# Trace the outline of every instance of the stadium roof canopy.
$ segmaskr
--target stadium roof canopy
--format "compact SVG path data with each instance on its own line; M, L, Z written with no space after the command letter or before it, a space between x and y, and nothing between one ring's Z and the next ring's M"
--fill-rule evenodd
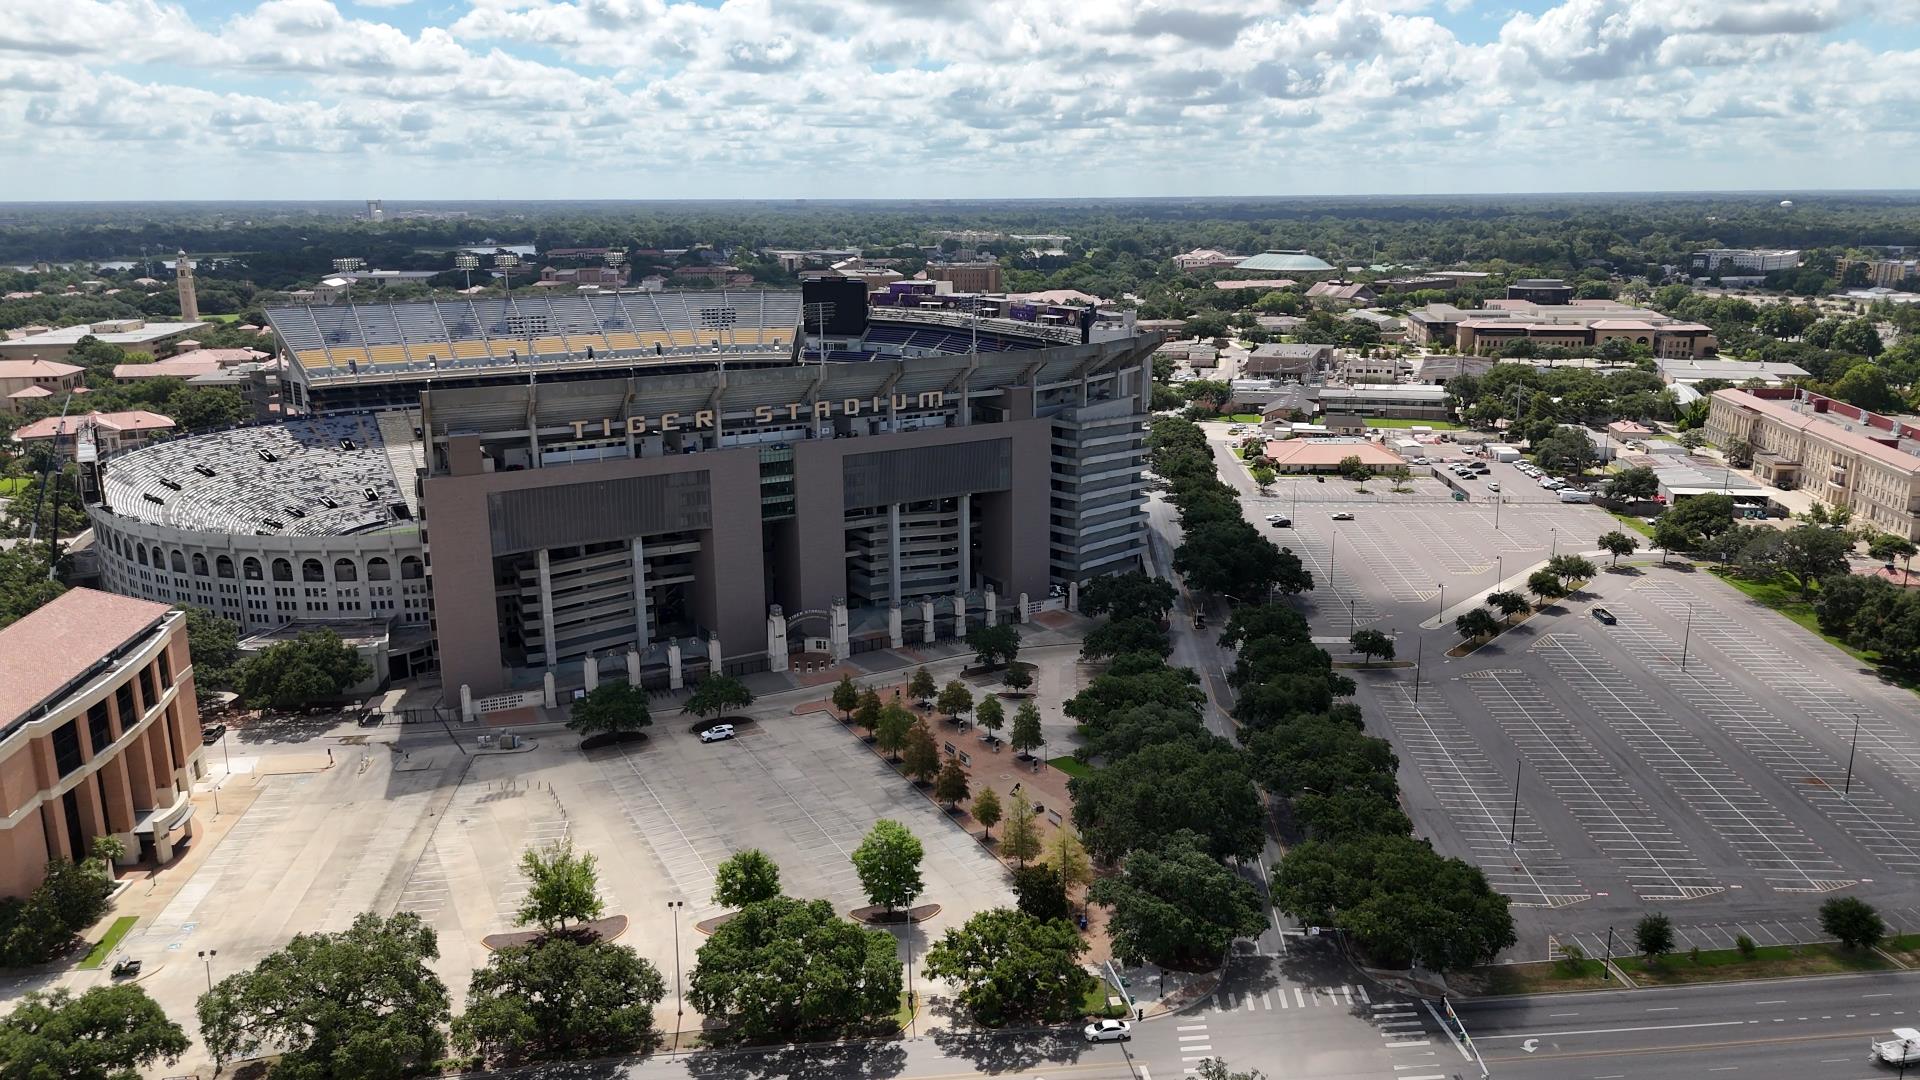
M1334 267L1325 261L1299 250L1268 250L1237 263L1234 269L1272 272L1307 273L1331 271Z

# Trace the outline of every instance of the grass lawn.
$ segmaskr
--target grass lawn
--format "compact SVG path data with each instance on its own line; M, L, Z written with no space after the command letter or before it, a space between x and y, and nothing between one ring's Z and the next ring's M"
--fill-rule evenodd
M1458 430L1463 426L1453 422L1441 420L1407 419L1403 418L1367 418L1364 422L1367 428L1387 428L1404 429L1416 427L1426 427L1436 430Z
M899 1006L893 1017L901 1031L906 1031L913 1016L913 1010L908 1006L909 998L907 992L902 991L899 996Z
M1890 970L1896 965L1871 950L1848 950L1834 943L1758 947L1750 960L1734 949L1701 951L1695 960L1691 954L1673 954L1651 963L1640 957L1616 958L1616 963L1639 985L1665 985Z
M1070 755L1066 755L1048 759L1048 764L1071 777L1083 777L1090 776L1094 771L1093 767L1079 761Z
M1892 955L1898 960L1912 967L1920 967L1920 933L1895 936L1888 939L1881 946L1882 950Z
M1084 1010L1089 1017L1098 1018L1127 1018L1127 1010L1124 1003L1109 1003L1107 999L1112 993L1111 988L1106 982L1100 982L1096 987L1088 992L1084 1004Z
M1628 514L1624 514L1608 511L1622 526L1650 540L1653 533L1653 527L1647 524L1642 518ZM1642 550L1647 550L1649 545L1642 544Z
M1841 640L1822 631L1812 604L1802 598L1799 588L1789 574L1782 573L1774 579L1766 581L1748 580L1717 569L1712 571L1715 577L1760 603L1784 615L1821 639L1855 659L1874 668L1883 680L1910 691L1920 692L1920 678L1886 664L1876 655L1853 647ZM1818 594L1817 581L1812 592Z
M103 937L77 965L83 969L94 969L100 967L138 920L138 916L121 916L116 919Z
M1248 424L1257 424L1263 422L1263 418L1260 414L1240 413L1227 415L1225 419L1235 423Z
M1518 995L1614 988L1625 989L1623 985L1606 972L1603 962L1597 959L1584 959L1576 968L1564 962L1543 962L1493 966L1476 969L1469 973L1480 987L1474 993L1484 996Z

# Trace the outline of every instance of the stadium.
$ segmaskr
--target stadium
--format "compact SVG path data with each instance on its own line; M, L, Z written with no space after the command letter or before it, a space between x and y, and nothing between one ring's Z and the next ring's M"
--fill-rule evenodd
M785 670L800 654L830 658L963 634L969 626L1026 617L1094 575L1138 568L1145 551L1144 428L1154 336L1133 334L1130 318L932 291L928 282L902 282L870 296L862 282L827 278L795 291L640 292L269 309L286 360L285 395L294 419L163 443L107 459L93 512L106 587L132 595L208 608L259 634L308 623L385 623L397 677L436 666L470 713L504 698L594 683L604 669L649 686L678 687L708 671Z

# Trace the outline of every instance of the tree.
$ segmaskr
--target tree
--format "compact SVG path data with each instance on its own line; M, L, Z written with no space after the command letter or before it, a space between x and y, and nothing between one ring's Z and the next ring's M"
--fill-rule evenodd
M528 884L528 890L516 914L517 925L538 924L548 935L567 928L569 922L586 922L600 917L605 907L597 892L597 858L591 853L575 854L570 838L541 848L523 851L519 864Z
M957 722L960 715L972 709L974 704L973 696L969 688L963 683L956 679L950 681L939 693L937 703L938 710L944 713Z
M1016 710L1010 735L1010 743L1017 753L1025 757L1044 744L1045 740L1039 712L1031 701L1023 701Z
M1145 747L1094 772L1069 780L1073 820L1088 850L1103 861L1113 863L1135 848L1154 845L1161 838L1186 828L1201 837L1212 857L1254 858L1263 846L1265 815L1253 783L1252 766L1246 755L1229 749L1202 749L1190 744L1164 744Z
M1897 411L1903 408L1903 398L1890 386L1886 371L1874 364L1859 364L1848 369L1830 388L1833 397L1864 409L1877 412Z
M241 659L238 625L203 608L184 607L196 689L203 691L232 689L236 683Z
M988 787L980 791L973 799L971 814L983 827L983 835L990 839L992 827L1000 821L1002 809L998 795L992 788Z
M1920 546L1905 537L1888 533L1881 533L1874 536L1869 543L1869 556L1876 560L1889 563L1896 558L1902 559L1907 567L1910 567L1911 560L1916 554L1920 554Z
M1012 886L1019 910L1037 920L1043 921L1071 919L1072 913L1066 883L1057 869L1045 863L1034 863L1017 867L1012 876Z
M1803 598L1810 594L1815 581L1830 576L1845 574L1849 571L1848 556L1853 546L1853 539L1848 534L1814 526L1802 525L1789 530L1783 536L1782 567L1796 578Z
M1236 937L1258 934L1266 925L1265 906L1253 886L1208 853L1201 837L1184 830L1163 836L1154 846L1138 848L1126 857L1121 874L1094 883L1089 899L1113 910L1107 929L1116 954L1134 962L1144 959L1161 964L1185 965L1222 956Z
M1491 637L1499 632L1500 623L1485 607L1477 607L1456 618L1455 627L1463 639L1474 640Z
M1692 496L1680 501L1661 517L1660 521L1671 521L1685 529L1690 538L1702 538L1715 536L1733 526L1734 500L1728 495L1710 493Z
M932 733L924 722L916 722L909 730L903 755L903 770L919 784L924 785L931 782L939 773L941 765L938 745Z
M992 626L983 626L970 629L965 636L964 643L976 653L976 661L980 666L988 668L1003 665L1011 665L1016 659L1020 644L1020 635L1016 625L1009 623L1002 623Z
M1533 456L1542 469L1558 474L1580 474L1594 463L1595 453L1592 442L1583 430L1567 426L1555 427L1545 438L1534 441L1532 446Z
M1025 691L1033 682L1028 666L1010 662L1003 675L1003 683L1009 690L1017 693Z
M1093 616L1107 615L1116 620L1139 617L1157 621L1164 618L1175 602L1176 592L1170 581L1137 571L1127 573L1094 577L1080 592L1081 613Z
M896 702L889 702L881 711L874 732L876 746L893 761L899 762L901 753L908 744L916 719L911 712Z
M599 685L583 698L571 704L566 727L584 736L602 733L621 734L636 732L652 724L646 691L627 682L607 682Z
M956 757L948 757L940 769L934 783L935 798L946 804L950 812L956 807L958 802L968 798L970 791L967 773Z
M880 819L850 857L870 903L884 907L890 916L900 907L911 905L924 889L919 867L924 853L921 843L904 825L889 819Z
M1361 952L1384 967L1405 967L1416 962L1433 971L1447 971L1484 962L1517 941L1506 897L1489 888L1482 871L1457 859L1440 857L1427 843L1405 835L1375 835L1332 844L1316 838L1292 847L1273 877L1274 903L1279 909L1312 924L1341 926Z
M48 576L48 544L22 542L13 548L0 551L0 627L4 627L54 599L66 591L66 586Z
M746 708L754 702L754 695L740 680L728 675L708 675L697 686L683 706L684 711L703 719Z
M870 687L860 695L858 704L853 713L853 720L856 725L872 733L877 737L884 715L883 703L877 692Z
M1624 469L1616 473L1608 480L1606 492L1609 498L1625 501L1649 500L1658 493L1659 485L1657 475L1651 467L1640 466Z
M1006 816L1006 825L999 846L1001 856L1016 859L1023 867L1027 861L1038 856L1041 849L1041 838L1032 805L1024 791L1015 790L1009 799Z
M453 1024L453 1041L464 1050L479 1052L484 1058L587 1058L619 1053L648 1053L660 1042L652 1014L667 991L661 972L631 948L603 940L580 941L566 935L497 950L471 976L464 1013Z
M1527 587L1539 600L1543 604L1566 595L1566 589L1560 577L1549 569L1541 569L1530 574L1527 580Z
M21 966L45 963L72 946L77 933L99 920L106 913L113 879L103 859L86 857L77 862L54 858L45 865L41 883L23 900L0 901L0 965Z
M1651 913L1642 917L1635 926L1635 937L1636 949L1649 960L1655 960L1672 951L1675 939L1670 918L1662 913Z
M364 1080L400 1080L421 1071L443 1055L445 1040L442 1029L450 1014L448 990L428 965L439 957L436 934L412 911L384 919L370 912L360 914L346 932L297 934L284 948L263 958L252 970L227 977L199 999L197 1009L204 1043L218 1062L249 1056L270 1045L284 1055L275 1070L288 1069L288 1076Z
M907 690L908 696L924 707L933 700L936 694L936 681L923 665L916 669L909 681Z
M854 711L861 703L862 695L852 680L850 674L844 674L831 695L831 704L841 711L845 720L851 722Z
M1668 554L1677 551L1685 551L1693 545L1695 538L1681 522L1667 515L1656 519L1651 540L1652 545L1662 551L1662 565L1665 565Z
M1076 834L1070 829L1064 827L1056 830L1046 846L1045 862L1058 873L1067 888L1091 885L1093 878L1092 866L1086 850Z
M1393 640L1385 634L1372 629L1361 629L1350 634L1349 644L1353 652L1368 658L1369 663L1376 657L1387 660L1392 660L1396 652Z
M136 1080L157 1062L175 1063L192 1045L187 1036L137 984L94 987L77 996L64 988L27 992L0 1022L0 1076L8 1080Z
M985 695L980 701L975 710L975 723L990 735L996 736L1005 724L1005 712L1003 704L997 696Z
M1263 495L1267 493L1276 478L1276 473L1272 467L1264 465L1254 465L1249 471L1253 481Z
M1172 646L1166 633L1156 621L1140 616L1107 620L1086 635L1082 648L1082 658L1089 660L1098 660L1129 653L1144 653L1164 657L1170 653Z
M1552 556L1546 568L1566 583L1591 579L1597 573L1597 569L1592 562L1583 556L1570 554Z
M1873 906L1855 897L1837 897L1826 900L1820 907L1820 920L1823 931L1838 940L1845 947L1851 949L1866 949L1874 947L1885 937L1886 929L1885 923Z
M1267 1075L1257 1070L1251 1070L1243 1072L1231 1072L1223 1059L1208 1057L1199 1062L1197 1074L1199 1080L1268 1080Z
M715 870L713 902L723 908L737 909L779 896L781 892L780 874L777 864L761 850L750 848L736 853L722 862Z
M223 388L185 387L169 397L162 410L184 432L205 431L217 428L231 427L247 419L251 411L239 393Z
M778 897L748 906L716 929L701 947L688 983L687 1002L708 1018L725 1026L706 1030L707 1039L718 1042L803 1041L835 1037L850 1030L874 1028L893 1016L900 1007L902 976L895 937L886 931L864 928L839 917L827 901Z
M1624 555L1629 555L1638 549L1639 543L1637 539L1619 530L1613 530L1599 535L1598 545L1612 556L1612 565L1617 566L1618 559Z
M1099 984L1078 962L1088 946L1065 920L1042 921L1016 910L999 908L977 913L962 926L950 929L928 950L924 972L930 978L947 980L957 988L956 1000L979 1023L994 1028L1012 1021L1049 1024L1068 1021L1083 1016L1086 998Z
M1499 611L1503 618L1510 622L1514 616L1531 610L1532 605L1522 593L1510 590L1499 590L1489 594L1486 598L1486 604Z
M330 628L300 632L293 640L279 642L242 663L238 683L240 697L249 708L294 710L341 698L349 689L373 677L372 667L360 658L358 652Z

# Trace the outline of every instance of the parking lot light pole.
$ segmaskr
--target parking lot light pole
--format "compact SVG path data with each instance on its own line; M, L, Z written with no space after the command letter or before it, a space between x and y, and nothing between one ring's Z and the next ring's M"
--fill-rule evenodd
M1516 761L1514 792L1509 831L1509 843L1512 847L1516 843L1517 829L1517 817L1521 776L1522 762Z
M1557 555L1557 528L1550 529L1550 558Z
M1439 606L1436 615L1436 620L1443 620L1444 616L1445 604L1444 600L1445 594L1445 583L1438 583L1439 595Z
M1690 634L1691 621L1694 607L1690 601L1687 608L1687 616L1683 636L1683 649L1680 664L1680 669L1682 673L1686 672Z
M1413 701L1417 705L1419 700L1421 677L1421 662L1423 655L1424 637L1416 637L1416 659L1414 689Z
M674 918L676 1023L673 1048L670 1058L677 1055L678 1045L683 1026L684 1004L681 987L681 970L680 941L678 931L678 912L684 906L685 900L676 900L666 902Z
M1857 751L1857 743L1860 725L1860 716L1857 711L1854 716L1854 722L1846 778L1843 790L1843 799L1850 795L1851 776L1853 771L1855 758Z

